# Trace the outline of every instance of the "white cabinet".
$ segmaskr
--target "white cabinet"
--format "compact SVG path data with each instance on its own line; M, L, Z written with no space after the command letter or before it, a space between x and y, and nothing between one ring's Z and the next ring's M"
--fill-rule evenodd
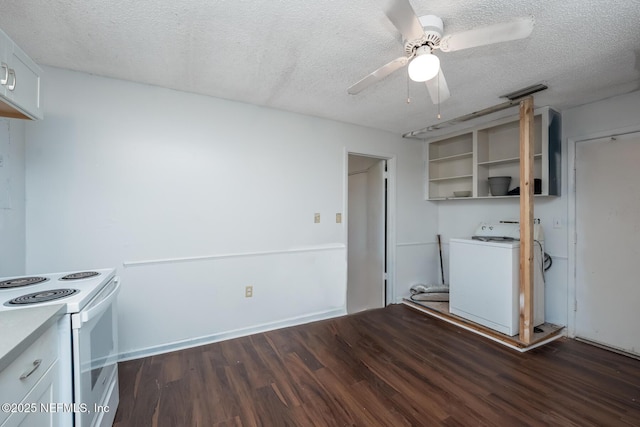
M29 426L60 426L63 413L54 404L60 402L58 383L59 371L57 323L55 323L0 373L0 402L5 405L0 413L0 427Z
M473 133L465 132L460 134L455 134L444 139L428 144L428 190L429 198L435 199L455 196L453 191L471 191L473 186Z
M6 97L7 87L9 80L9 67L8 63L10 58L13 47L13 43L9 37L4 33L0 30L0 96L3 100ZM0 107L0 111L1 111L3 107Z
M59 420L60 414L63 409L55 405L58 401L56 394L56 385L58 381L58 361L56 361L44 374L29 393L23 400L23 406L19 408L20 410L11 415L0 427L52 427L60 425ZM26 410L27 407L31 409Z
M43 115L40 99L41 70L5 33L0 30L0 102L0 116L16 118L42 119Z
M433 200L456 198L453 192L468 191L471 198L484 198L491 197L488 181L488 177L501 176L511 176L511 190L519 186L519 117L516 116L492 122L426 142L426 199ZM560 114L547 107L536 109L534 116L534 175L540 184L536 195L555 196L560 195ZM494 197L518 197L514 196L492 196Z

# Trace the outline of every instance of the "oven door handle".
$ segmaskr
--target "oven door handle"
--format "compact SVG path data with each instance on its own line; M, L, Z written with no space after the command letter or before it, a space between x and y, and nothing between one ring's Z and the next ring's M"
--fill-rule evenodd
M120 288L120 279L116 276L113 281L114 286L110 293L102 298L97 304L87 310L79 312L81 323L86 323L90 321L97 316L103 313L112 303L116 298Z

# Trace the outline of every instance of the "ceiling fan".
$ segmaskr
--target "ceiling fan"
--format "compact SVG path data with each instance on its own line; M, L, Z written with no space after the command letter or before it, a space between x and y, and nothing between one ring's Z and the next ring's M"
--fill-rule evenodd
M531 34L534 26L534 19L530 17L518 18L512 21L477 28L449 35L443 36L443 23L441 18L433 15L428 15L418 18L408 0L392 0L386 14L389 19L399 31L403 38L405 55L393 60L379 68L348 88L348 93L354 95L383 79L395 71L407 65L409 77L414 81L425 82L431 98L436 105L450 97L450 93L440 65L440 59L432 52L438 49L443 52L451 52L481 46L525 38Z

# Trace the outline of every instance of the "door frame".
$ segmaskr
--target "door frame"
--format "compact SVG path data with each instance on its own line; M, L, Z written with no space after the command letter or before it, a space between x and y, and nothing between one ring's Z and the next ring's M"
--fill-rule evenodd
M385 305L389 305L395 302L396 251L396 189L397 159L395 154L373 150L352 150L345 147L343 158L343 192L344 196L343 205L343 211L345 214L343 220L343 239L345 243L345 263L347 267L345 271L345 310L348 287L348 205L349 196L348 187L348 178L349 170L348 161L349 155L356 155L386 160L387 164L386 219L386 246L385 250L386 258L386 274Z
M568 207L567 216L568 220L567 235L568 258L567 277L567 333L570 338L576 338L576 306L577 302L576 283L576 272L577 264L576 259L577 247L576 212L576 144L584 143L603 138L620 136L640 132L640 125L633 126L593 133L573 138L568 138L567 142L568 162L567 169L568 183L567 187L568 199Z

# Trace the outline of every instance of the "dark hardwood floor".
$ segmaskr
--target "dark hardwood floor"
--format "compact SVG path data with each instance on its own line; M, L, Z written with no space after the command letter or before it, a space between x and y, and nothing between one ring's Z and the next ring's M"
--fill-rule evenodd
M594 426L640 426L640 361L569 339L562 339L522 354L402 305L394 305L386 308L300 326L283 329L181 351L120 363L120 405L114 422L115 427L136 426L405 426L514 426L523 425Z

